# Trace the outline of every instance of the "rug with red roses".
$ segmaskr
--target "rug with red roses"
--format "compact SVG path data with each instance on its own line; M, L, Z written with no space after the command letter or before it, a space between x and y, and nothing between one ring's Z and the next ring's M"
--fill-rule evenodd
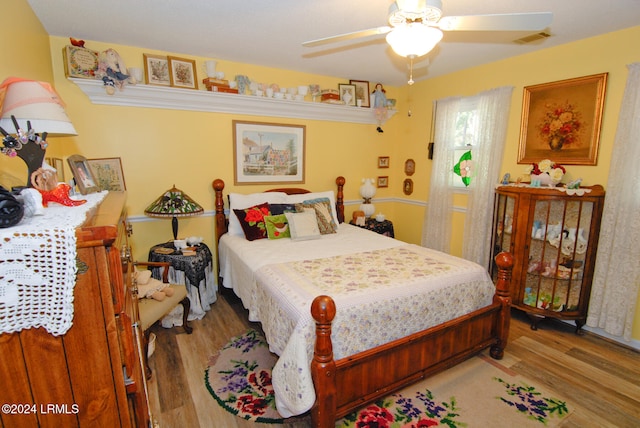
M556 394L537 386L484 354L480 354L444 372L424 380L366 406L336 422L336 427L391 427L427 427L436 426L456 428L482 426L505 427L556 427L571 413L571 405ZM226 410L244 419L265 423L290 425L277 413L271 380L271 369L278 358L270 353L264 337L255 330L250 330L244 334L233 338L211 359L205 373L205 383L212 396ZM309 422L308 418L298 418L294 425L299 426Z

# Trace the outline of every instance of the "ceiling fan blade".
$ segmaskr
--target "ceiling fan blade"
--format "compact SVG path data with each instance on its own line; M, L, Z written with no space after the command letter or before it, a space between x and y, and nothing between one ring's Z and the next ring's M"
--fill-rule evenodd
M347 33L314 40L305 42L302 45L306 47L311 47L342 41L348 40L375 35L384 34L388 33L392 28L388 26L382 26L380 27Z
M525 13L503 14L480 15L458 16L448 16L441 18L437 25L441 30L450 31L538 31L547 27L551 24L553 17L552 12L540 12L538 13Z

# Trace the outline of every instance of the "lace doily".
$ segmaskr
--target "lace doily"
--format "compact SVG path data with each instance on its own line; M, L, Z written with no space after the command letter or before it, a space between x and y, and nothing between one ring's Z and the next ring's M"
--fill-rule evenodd
M87 214L106 197L107 191L81 196L88 201L83 205L72 207L51 204L44 211L44 215L25 218L16 226L0 230L0 334L15 332L25 329L42 327L55 336L65 334L72 324L73 314L73 294L76 277L76 240L75 229L85 221Z

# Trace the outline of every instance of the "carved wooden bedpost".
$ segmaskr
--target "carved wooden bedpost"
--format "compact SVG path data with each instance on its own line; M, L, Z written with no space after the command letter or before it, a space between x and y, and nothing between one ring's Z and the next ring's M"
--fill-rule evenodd
M494 302L498 300L501 304L501 315L495 327L498 340L490 349L490 355L495 359L502 359L507 342L508 334L509 336L511 303L510 290L511 275L513 266L513 256L507 252L501 252L495 257L495 261L498 267L498 274L496 286L496 292L494 296Z
M215 256L218 280L218 284L222 284L222 280L220 277L220 272L219 259L218 246L220 238L223 234L227 232L227 225L224 210L224 203L223 192L225 184L223 180L220 179L216 179L211 183L215 193L215 245Z
M336 365L333 357L331 337L331 323L336 313L336 306L331 297L322 295L314 299L311 306L311 313L316 323L316 338L314 350L314 355L311 365L311 373L316 392L316 400L311 412L313 426L322 428L335 427L337 401L335 380L336 370ZM318 391L323 391L322 396L318 396Z
M336 178L337 189L336 206L338 219L339 223L344 223L344 199L343 188L346 181L344 177L340 176Z
M224 181L220 179L215 179L212 184L212 186L215 192L215 210L216 242L216 246L222 234L226 232L226 224L224 212L224 205L223 192L225 185Z

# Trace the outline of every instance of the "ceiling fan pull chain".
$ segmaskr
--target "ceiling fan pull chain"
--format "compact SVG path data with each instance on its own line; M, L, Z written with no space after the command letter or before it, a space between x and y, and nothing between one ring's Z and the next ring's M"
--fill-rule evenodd
M410 74L408 82L409 85L413 85L414 84L413 75L413 57L410 57Z

